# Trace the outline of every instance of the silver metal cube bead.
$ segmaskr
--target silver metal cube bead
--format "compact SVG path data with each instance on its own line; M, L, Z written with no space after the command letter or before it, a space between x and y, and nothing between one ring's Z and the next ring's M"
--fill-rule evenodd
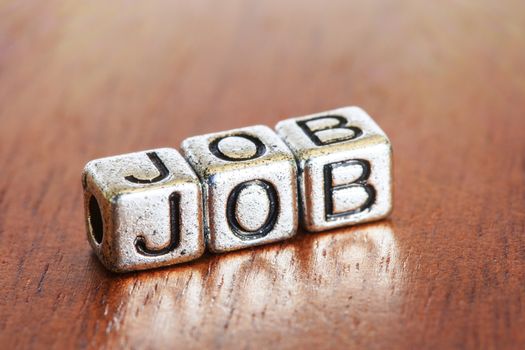
M386 135L365 111L357 107L348 107L282 121L276 125L277 133L281 136L297 158L299 169L299 185L302 209L302 223L307 230L316 231L376 220L388 216L392 209L392 151L390 142Z
M254 126L245 128L192 137L183 141L181 151L200 177L203 187L204 202L205 232L208 248L214 252L224 252L282 240L296 235L298 223L297 182L297 167L292 153L272 129L265 126Z
M202 190L197 176L177 150L166 148L152 150L99 159L89 162L84 169L83 180L85 211L88 239L96 254L106 267L114 271L120 272L145 269L190 261L202 255L205 248L202 223Z

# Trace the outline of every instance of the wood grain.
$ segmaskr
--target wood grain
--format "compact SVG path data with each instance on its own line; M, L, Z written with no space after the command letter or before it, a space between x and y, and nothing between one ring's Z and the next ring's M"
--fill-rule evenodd
M521 1L312 1L99 1L0 1L0 348L312 348L426 348L519 349L525 347L525 37L525 3ZM208 255L193 263L142 273L116 275L106 272L91 253L85 238L79 174L85 162L93 158L164 146L177 146L187 136L256 124L274 125L280 119L353 104L364 107L391 137L395 155L395 211L387 221L317 234L301 234L291 241L222 255Z

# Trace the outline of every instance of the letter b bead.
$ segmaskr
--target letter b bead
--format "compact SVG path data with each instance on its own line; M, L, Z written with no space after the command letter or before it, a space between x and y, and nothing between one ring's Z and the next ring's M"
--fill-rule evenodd
M88 239L97 256L108 269L119 272L145 269L179 263L195 259L202 255L205 247L202 224L202 203L200 182L193 171L181 155L174 149L165 148L99 159L89 162L84 169L83 178L84 198Z
M276 129L295 155L299 165L299 179L302 208L302 223L308 231L317 231L380 219L388 215L392 208L392 152L390 142L385 134L366 112L357 107L347 107L308 116L284 120L277 124Z
M202 181L204 198L204 225L208 248L214 252L223 252L283 240L296 234L298 221L296 164L292 153L274 131L264 125L187 138L181 145L182 153L193 167Z

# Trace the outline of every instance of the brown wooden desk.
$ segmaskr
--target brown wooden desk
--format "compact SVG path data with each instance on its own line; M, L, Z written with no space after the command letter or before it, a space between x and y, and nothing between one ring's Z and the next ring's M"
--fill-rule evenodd
M28 348L312 348L525 348L525 3L521 1L248 1L50 1L3 1L0 10L0 348ZM222 255L209 255L192 263L143 273L116 275L106 272L93 256L85 238L79 173L86 161L98 157L164 146L176 147L187 136L261 123L273 126L280 119L352 104L363 106L389 134L395 150L395 211L387 221L317 234L301 234L291 241Z

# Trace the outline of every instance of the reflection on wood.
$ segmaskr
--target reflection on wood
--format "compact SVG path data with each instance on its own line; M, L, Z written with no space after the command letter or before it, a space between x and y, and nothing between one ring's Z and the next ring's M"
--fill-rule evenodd
M175 341L178 345L191 346L186 335L197 338L206 346L243 347L254 341L263 341L270 336L269 342L288 336L288 332L315 332L316 326L338 322L346 322L345 332L337 335L331 342L319 339L319 345L336 345L341 341L351 344L353 334L366 322L369 326L382 321L382 314L400 312L403 288L399 252L390 222L381 222L360 227L313 235L303 235L290 242L270 246L262 252L256 249L209 257L203 261L155 272L120 278L117 282L109 284L108 303L104 312L108 321L107 332L119 332L122 345L141 344L153 344L157 347L164 347ZM263 329L269 321L272 325L271 334L256 331ZM237 331L250 335L241 339L236 337ZM236 329L232 336L223 336L229 329ZM203 331L215 327L218 333ZM297 346L302 338L296 338Z

